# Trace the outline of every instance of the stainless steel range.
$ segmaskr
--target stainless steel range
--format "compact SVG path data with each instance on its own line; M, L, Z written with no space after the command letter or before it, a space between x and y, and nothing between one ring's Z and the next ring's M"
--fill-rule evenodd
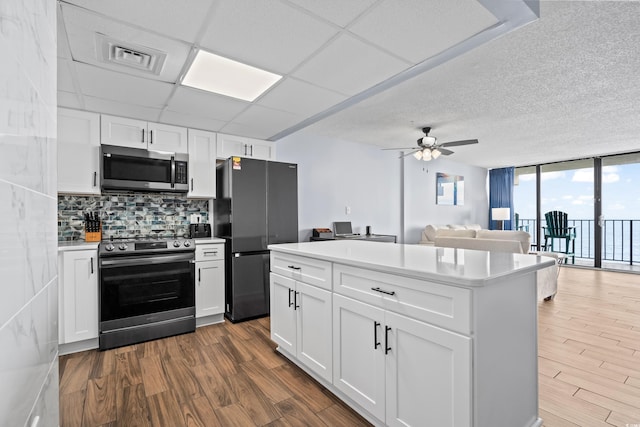
M99 348L103 350L173 335L195 331L195 246L193 240L180 238L172 239L142 238L104 241L99 246L100 299Z

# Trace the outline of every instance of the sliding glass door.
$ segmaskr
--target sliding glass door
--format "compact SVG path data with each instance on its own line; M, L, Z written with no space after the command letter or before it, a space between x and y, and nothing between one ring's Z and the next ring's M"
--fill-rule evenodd
M602 266L607 268L620 269L629 269L640 264L640 189L640 153L604 157L602 161L602 214L599 220L603 230L602 243Z
M569 243L570 249L566 249L567 242L563 239L549 240L548 244L554 244L553 250L557 252L571 252L573 246L575 255L575 262L580 265L594 266L595 256L594 199L594 163L592 159L547 164L540 167L541 186L540 190L541 194L540 210L542 222L541 226L546 227L545 214L551 211L559 211L567 213L569 226L574 227L575 235L575 241ZM545 236L542 230L540 235ZM540 243L545 243L543 238Z

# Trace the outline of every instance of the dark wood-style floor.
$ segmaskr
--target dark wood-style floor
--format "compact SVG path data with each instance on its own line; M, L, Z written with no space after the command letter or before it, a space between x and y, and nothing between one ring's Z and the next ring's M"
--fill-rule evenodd
M102 352L93 350L60 357L60 426L165 426L169 427L192 426L364 426L370 425L297 367L274 351L275 345L269 340L269 318L265 318L237 324L226 323L199 328L195 333L177 336Z
M91 351L60 357L61 426L350 426L369 425L299 369L277 354L269 337L269 320L266 318L233 325L229 323L200 328L194 333L103 352ZM545 427L640 426L640 275L562 267L560 272L558 293L553 301L538 303L539 360L539 412Z

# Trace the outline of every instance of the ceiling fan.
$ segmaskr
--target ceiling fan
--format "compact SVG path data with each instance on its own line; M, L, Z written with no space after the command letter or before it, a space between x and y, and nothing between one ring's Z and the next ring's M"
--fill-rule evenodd
M413 147L403 148L395 148L402 150L409 150L413 149L414 151L403 155L403 157L413 154L416 159L427 161L438 158L441 155L450 155L454 152L443 147L461 146L466 145L475 144L479 142L477 139L463 140L440 143L437 142L437 138L429 135L431 128L429 127L425 127L421 129L424 132L425 136L418 139L417 142L418 148Z

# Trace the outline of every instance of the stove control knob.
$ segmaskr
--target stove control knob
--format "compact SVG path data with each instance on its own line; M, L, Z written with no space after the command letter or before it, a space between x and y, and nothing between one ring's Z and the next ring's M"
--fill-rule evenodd
M127 245L123 243L118 246L119 250L125 250L127 249Z
M115 248L113 244L109 243L110 244L106 245L105 250L110 252L114 250Z
M184 245L185 247L189 247L191 246L191 242L187 240L184 241Z
M176 241L174 241L173 244L173 246L177 248L180 247L180 242Z

